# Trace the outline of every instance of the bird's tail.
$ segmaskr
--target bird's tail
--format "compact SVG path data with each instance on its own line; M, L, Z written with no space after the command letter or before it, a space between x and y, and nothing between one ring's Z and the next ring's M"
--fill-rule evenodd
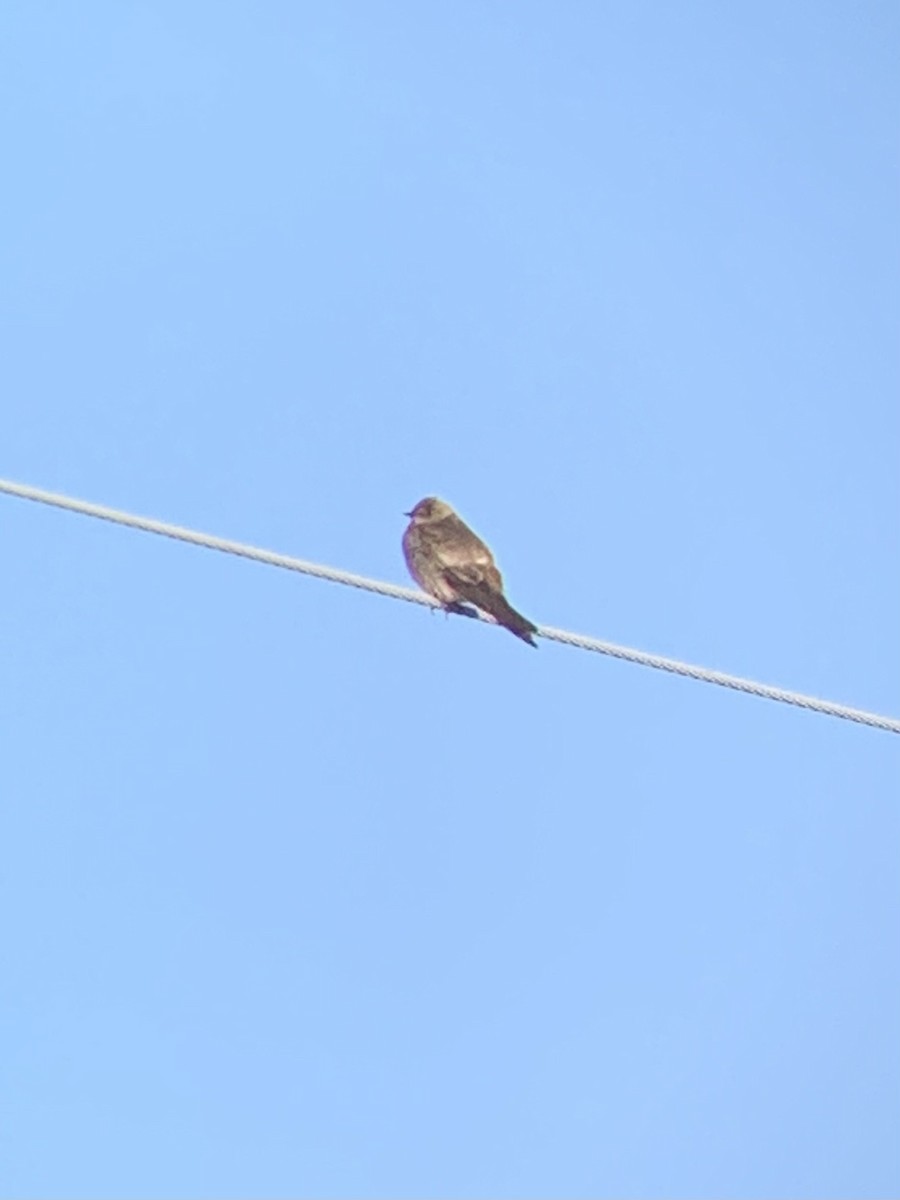
M481 608L492 616L499 624L530 645L536 648L536 643L532 635L537 632L537 626L514 609L500 592L483 586L478 589L478 595L472 594L468 597Z
M475 579L462 571L446 569L445 577L459 599L466 601L492 616L496 622L530 645L536 647L533 636L538 630L537 626L519 613L509 604L501 590L491 586L482 578Z

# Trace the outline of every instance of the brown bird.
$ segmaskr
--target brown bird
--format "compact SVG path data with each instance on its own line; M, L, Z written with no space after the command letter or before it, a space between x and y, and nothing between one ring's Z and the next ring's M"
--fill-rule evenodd
M490 550L445 501L429 496L421 501L406 515L412 518L403 536L403 551L410 573L420 586L450 611L465 611L461 602L467 602L493 617L495 621L532 646L537 646L532 636L538 628L511 607L503 593L503 581Z

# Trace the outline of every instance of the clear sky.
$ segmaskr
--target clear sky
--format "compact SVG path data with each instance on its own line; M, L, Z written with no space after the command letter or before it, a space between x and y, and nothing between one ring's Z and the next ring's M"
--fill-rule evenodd
M428 493L447 498L496 551L512 602L531 619L900 716L898 59L900 10L887 2L591 3L129 3L10 2L0 16L0 118L3 158L0 240L0 475L403 584L402 513ZM4 571L0 615L0 1195L22 1197L883 1197L900 1193L900 738L543 642L535 652L503 631L0 496Z

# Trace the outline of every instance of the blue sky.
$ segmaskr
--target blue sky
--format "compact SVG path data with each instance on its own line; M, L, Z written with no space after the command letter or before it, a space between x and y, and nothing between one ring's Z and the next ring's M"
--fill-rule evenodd
M6 5L0 21L4 220L0 229L1 475L400 583L403 512L425 494L444 495L495 548L513 603L532 619L898 716L898 414L897 9L885 3L607 4L36 3ZM0 1193L26 1197L384 1196L881 1197L900 1192L899 747L894 737L543 642L534 652L501 631L0 496L5 555L0 706Z

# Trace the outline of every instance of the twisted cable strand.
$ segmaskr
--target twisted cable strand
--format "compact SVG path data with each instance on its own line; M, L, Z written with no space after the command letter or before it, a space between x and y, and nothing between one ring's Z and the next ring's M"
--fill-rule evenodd
M323 565L309 562L249 545L26 485L0 479L0 492L143 531L401 600L434 608L442 607L437 601L417 590L392 584ZM550 627L538 627L538 636L546 639L767 699L899 734L900 720L675 660ZM491 621L473 611L469 615Z

